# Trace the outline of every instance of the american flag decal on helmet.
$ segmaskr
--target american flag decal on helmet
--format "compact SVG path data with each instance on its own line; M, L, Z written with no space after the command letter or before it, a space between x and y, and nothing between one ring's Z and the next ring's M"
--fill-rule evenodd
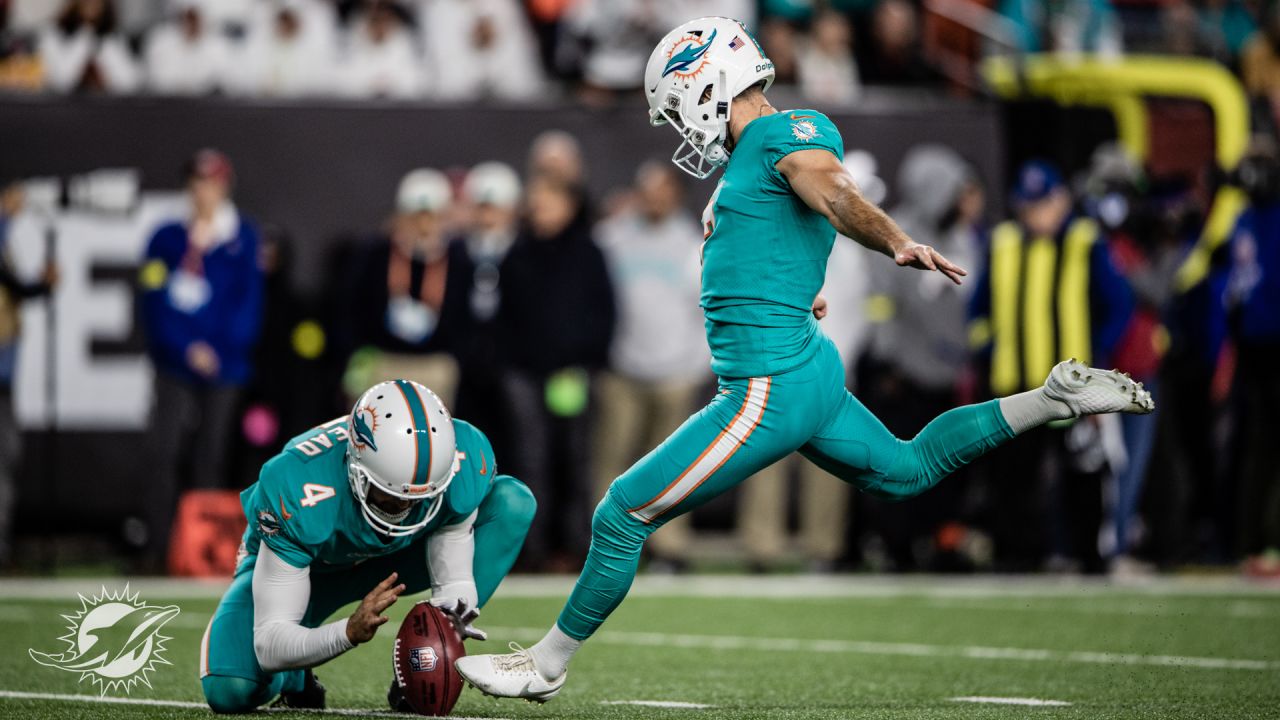
M730 49L735 51L739 49L745 44L740 36L735 35L728 44L728 46Z

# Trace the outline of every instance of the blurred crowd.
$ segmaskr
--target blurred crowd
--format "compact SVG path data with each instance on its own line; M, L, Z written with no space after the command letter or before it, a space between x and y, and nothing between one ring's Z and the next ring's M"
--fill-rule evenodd
M1239 72L1251 94L1280 97L1280 12L1267 0L1080 0L933 0L474 0L0 0L0 90L49 92L288 98L313 97L516 101L573 96L597 104L639 89L645 60L657 40L672 27L698 16L717 15L739 18L759 37L775 64L778 84L795 86L805 97L827 103L854 103L865 85L948 87L956 92L969 89L949 58L966 57L969 64L991 52L1088 52L1111 58L1130 51L1213 57ZM958 15L972 18L966 26L947 24Z
M1266 449L1279 430L1273 410L1280 388L1280 153L1271 137L1258 136L1237 169L1213 182L1238 189L1243 200L1226 219L1209 219L1206 194L1188 179L1151 177L1117 145L1102 145L1079 177L1067 177L1049 161L1030 160L1014 175L1005 217L993 217L992 193L966 158L944 145L912 147L892 179L879 178L874 155L852 150L845 164L868 196L880 202L894 189L890 213L908 233L971 270L970 281L957 287L939 275L900 271L845 238L838 238L828 266L824 327L848 361L848 385L897 436L910 437L947 407L1037 387L1057 360L1068 356L1127 371L1153 389L1159 407L1153 416L1104 416L1034 431L918 498L895 506L863 496L796 456L749 479L730 505L710 506L661 529L648 546L650 568L679 572L696 560L698 525L734 526L742 557L758 572L801 563L810 570L1063 571L1142 573L1194 563L1243 563L1251 574L1280 574L1280 476ZM291 435L345 411L366 386L386 378L409 377L425 383L493 440L499 465L531 486L541 506L522 558L524 570L571 570L587 550L590 511L611 480L665 437L715 393L698 302L701 224L689 210L685 178L667 161L642 163L629 187L593 197L576 139L551 130L535 139L522 172L502 162L409 172L389 197L387 222L335 249L321 300L297 296L286 276L292 252L287 232L241 215L232 197L236 174L230 159L216 150L201 150L187 164L189 210L152 231L138 274L140 317L157 377L145 467L152 469L139 538L153 568L163 567L176 502L185 489L242 488ZM0 394L1 472L12 477L17 433L8 389ZM0 266L7 312L57 281L52 267L40 284L23 284ZM0 213L0 235L22 201L10 190ZM1210 225L1228 228L1220 243L1205 245ZM11 368L16 327L2 346Z

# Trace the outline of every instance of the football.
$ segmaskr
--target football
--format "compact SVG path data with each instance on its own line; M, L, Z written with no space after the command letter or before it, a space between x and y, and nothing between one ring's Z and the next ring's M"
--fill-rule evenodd
M413 711L421 715L436 716L448 715L456 703L462 688L462 679L454 667L454 662L465 655L463 643L449 617L441 610L425 602L418 602L405 617L395 639L393 653L393 667L395 680L403 696Z

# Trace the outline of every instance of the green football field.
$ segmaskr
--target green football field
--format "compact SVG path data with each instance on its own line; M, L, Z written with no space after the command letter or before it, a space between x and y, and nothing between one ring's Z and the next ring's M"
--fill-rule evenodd
M575 660L565 692L547 705L493 700L467 688L453 715L480 718L652 718L678 720L748 718L1280 718L1280 587L1248 585L1232 579L1166 579L1128 587L1075 579L881 578L858 575L829 578L797 576L642 578L630 598ZM135 582L132 587L150 604L176 604L182 612L165 626L167 664L149 673L150 684L103 696L77 674L36 664L27 651L63 651L64 615L80 610L77 592L98 593L101 581L29 581L3 579L0 587L0 718L207 718L197 680L197 654L203 630L216 604L219 586L167 581ZM329 690L331 714L392 717L383 700L390 676L391 640L408 603L401 602L379 637L316 671ZM491 639L470 649L501 652L509 641L531 644L554 619L570 582L561 578L511 578L481 617Z

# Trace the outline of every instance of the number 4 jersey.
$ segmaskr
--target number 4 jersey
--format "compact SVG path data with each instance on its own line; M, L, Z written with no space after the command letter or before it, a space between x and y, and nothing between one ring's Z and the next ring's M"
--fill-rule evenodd
M264 541L282 560L298 568L311 566L312 572L330 572L346 569L367 558L386 555L405 548L423 533L430 534L439 528L461 522L479 506L496 476L496 465L490 443L481 431L464 421L453 419L460 467L446 493L440 512L421 532L403 537L386 537L376 532L364 518L350 487L345 460L348 438L346 416L315 428L292 439L281 452L264 465L257 482L241 493L241 502L249 524L244 537L244 551L253 556ZM419 502L404 522L411 523L424 516L428 502Z

